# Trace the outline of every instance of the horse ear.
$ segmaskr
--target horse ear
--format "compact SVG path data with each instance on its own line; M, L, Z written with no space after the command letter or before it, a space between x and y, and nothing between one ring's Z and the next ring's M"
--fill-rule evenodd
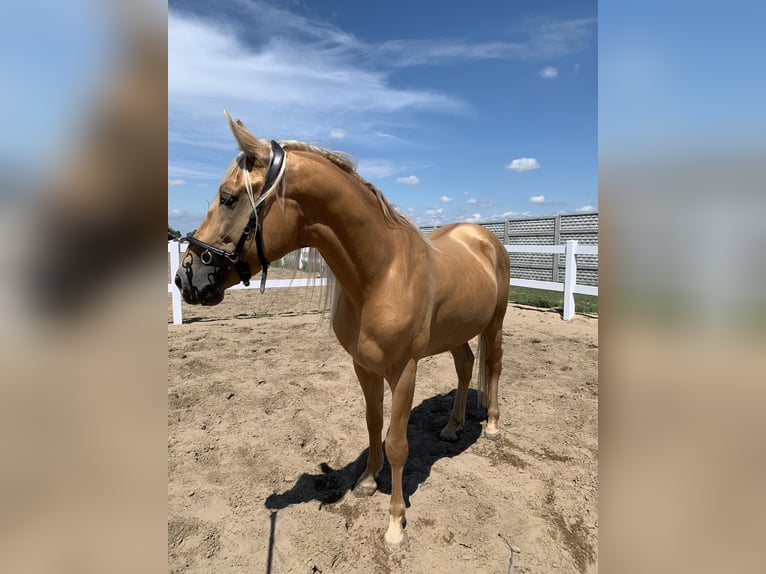
M259 139L253 135L249 131L241 120L234 121L225 109L224 113L230 128L236 140L241 151L245 152L249 157L268 160L270 152L270 146L269 142Z

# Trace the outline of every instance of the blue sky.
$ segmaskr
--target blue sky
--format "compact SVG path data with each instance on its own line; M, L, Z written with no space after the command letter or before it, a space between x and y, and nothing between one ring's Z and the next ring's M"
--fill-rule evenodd
M170 0L168 18L168 196L169 224L183 232L192 231L202 220L224 170L237 151L222 110L242 119L255 135L269 139L298 139L352 154L361 175L376 185L400 210L422 225L596 210L597 200L597 2L545 1L483 3L479 10L473 2L324 2L228 0L214 3Z
M655 162L664 157L671 166L681 157L702 153L712 157L727 152L733 156L752 155L751 148L756 148L762 158L764 141L764 93L766 89L766 65L763 27L766 16L765 3L754 0L736 0L699 3L650 0L641 3L601 1L599 8L599 145L602 151L602 160L634 160L647 157ZM722 167L729 162L718 160Z

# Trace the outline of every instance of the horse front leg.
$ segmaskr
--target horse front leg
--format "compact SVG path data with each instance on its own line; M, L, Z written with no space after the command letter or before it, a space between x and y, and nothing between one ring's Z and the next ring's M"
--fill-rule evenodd
M355 371L363 391L366 403L366 419L369 437L369 451L366 469L355 485L353 492L356 497L369 496L375 493L377 486L375 478L382 468L383 464L383 455L381 435L383 422L383 397L384 389L382 376L371 373L358 364L354 362Z
M404 528L406 526L405 505L403 494L403 469L407 459L409 451L407 436L407 428L413 400L417 364L415 360L410 360L397 378L388 381L392 392L391 419L385 442L386 453L391 466L392 480L392 488L390 504L390 521L385 537L385 541L388 548L394 550L407 549L409 545L408 538Z

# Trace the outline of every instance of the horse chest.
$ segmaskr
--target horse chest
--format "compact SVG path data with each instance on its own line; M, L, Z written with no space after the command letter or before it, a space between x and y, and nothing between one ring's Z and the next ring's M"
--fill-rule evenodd
M417 355L417 348L424 347L427 343L419 333L415 333L412 322L406 318L377 318L335 315L334 330L339 342L355 361L371 372L385 375L391 366L400 364L403 359Z

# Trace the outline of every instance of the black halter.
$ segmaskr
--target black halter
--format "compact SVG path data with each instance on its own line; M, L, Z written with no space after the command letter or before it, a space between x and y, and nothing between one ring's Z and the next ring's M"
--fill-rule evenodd
M262 202L256 201L254 208L234 250L229 252L201 241L193 237L185 238L189 243L205 250L200 256L202 263L208 265L212 262L214 255L228 260L236 269L242 282L246 286L250 284L251 273L249 265L246 260L241 259L241 252L246 240L254 230L257 254L262 270L260 289L261 294L265 291L265 285L269 264L264 254L262 234L262 227L259 220L259 216ZM272 157L259 198L274 185L284 163L285 153L283 149L277 142L272 140L271 143Z

